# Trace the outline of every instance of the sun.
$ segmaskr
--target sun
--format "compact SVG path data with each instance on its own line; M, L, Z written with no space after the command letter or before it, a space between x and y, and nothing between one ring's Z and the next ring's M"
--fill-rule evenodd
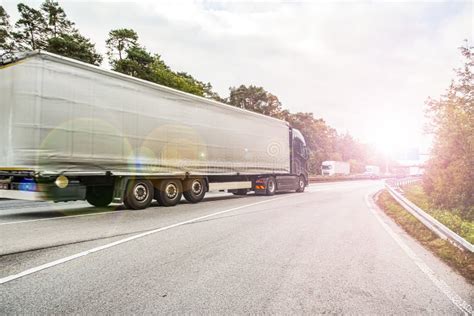
M418 146L417 141L419 137L418 132L409 126L404 126L400 121L387 121L370 126L368 130L368 140L376 146L377 150L384 154L384 155L393 157L405 152L410 148L416 147Z

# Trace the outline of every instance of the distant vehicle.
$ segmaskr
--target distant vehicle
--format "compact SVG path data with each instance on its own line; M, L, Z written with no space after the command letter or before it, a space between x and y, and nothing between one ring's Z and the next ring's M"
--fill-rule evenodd
M308 183L307 162L309 155L303 135L283 121L87 64L75 60L44 52L32 52L18 59L0 62L0 198L61 201L86 200L94 206L103 207L113 202L123 203L130 209L142 209L148 207L154 198L162 206L175 206L183 197L193 203L200 202L208 191L227 191L241 196L250 191L263 195L272 195L278 191L303 191Z
M323 161L322 163L321 170L321 174L324 176L347 175L351 174L350 173L350 165L348 162L336 161Z
M378 178L380 175L380 168L379 166L371 165L367 165L366 167L365 165L365 170L364 175L374 178Z
M424 167L422 166L398 166L392 168L392 171L396 177L400 178L412 176L419 176L423 175L424 171Z
M424 168L422 167L416 166L413 166L409 167L409 175L412 176L419 176L423 175L424 171Z

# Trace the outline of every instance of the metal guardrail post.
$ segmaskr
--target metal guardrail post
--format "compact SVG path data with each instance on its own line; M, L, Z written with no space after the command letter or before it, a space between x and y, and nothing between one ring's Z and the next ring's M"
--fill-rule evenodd
M474 252L474 246L469 242L460 236L444 225L410 201L400 193L395 188L390 185L388 181L385 181L385 186L394 199L406 210L409 212L419 220L427 227L441 238L450 241L454 244L462 249L470 251L471 253ZM395 184L398 189L402 185L418 181L417 179L409 179L411 180L397 181Z

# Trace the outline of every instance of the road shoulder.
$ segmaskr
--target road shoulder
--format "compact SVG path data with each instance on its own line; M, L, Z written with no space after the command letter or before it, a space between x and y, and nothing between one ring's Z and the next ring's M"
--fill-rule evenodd
M366 200L367 204L384 228L404 251L407 256L411 258L414 264L418 266L424 273L451 301L455 305L463 312L468 314L472 314L472 306L474 302L474 287L470 282L426 248L410 235L400 226L375 203L375 194L368 194Z

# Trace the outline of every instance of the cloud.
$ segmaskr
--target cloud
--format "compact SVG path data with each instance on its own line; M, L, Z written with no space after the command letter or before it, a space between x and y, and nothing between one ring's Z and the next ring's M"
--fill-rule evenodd
M201 80L211 82L221 95L227 95L229 86L244 84L259 84L278 96L286 107L293 111L312 112L342 132L348 131L360 139L371 141L385 119L400 121L400 126L414 134L410 141L421 139L424 100L430 95L436 97L444 91L453 75L452 68L459 65L460 59L457 49L465 38L473 40L472 2L319 2L283 2L265 1L261 2L167 1L118 2L114 1L61 1L62 5L72 20L76 22L82 33L92 38L101 52L105 52L104 41L110 29L122 27L133 28L138 32L142 43L151 51L159 53L173 69L188 72ZM3 2L12 17L16 2ZM25 1L37 5L39 1Z

